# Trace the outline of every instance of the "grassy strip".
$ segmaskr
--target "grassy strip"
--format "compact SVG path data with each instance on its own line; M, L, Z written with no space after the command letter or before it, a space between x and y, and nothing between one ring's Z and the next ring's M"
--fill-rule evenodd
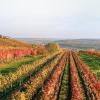
M81 54L80 57L86 64L88 64L93 73L95 73L98 78L100 79L100 58L95 56L85 54Z
M15 71L20 67L23 65L28 64L30 64L39 59L43 57L39 55L40 56L36 56L24 57L21 59L19 60L21 61L17 60L19 61L15 60L17 61L11 63L6 66L6 68L0 70L0 73L3 75L7 75L7 74Z
M69 60L68 62L69 59L67 57L67 60L66 67L65 67L63 75L61 84L59 93L58 98L58 100L66 100L67 98L67 96L68 92L67 94L68 90L68 71L69 63L68 65Z

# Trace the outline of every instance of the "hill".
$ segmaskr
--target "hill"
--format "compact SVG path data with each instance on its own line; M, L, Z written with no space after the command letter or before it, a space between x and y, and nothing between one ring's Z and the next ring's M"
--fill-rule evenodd
M32 45L18 40L4 36L1 36L0 34L0 47L32 47Z
M68 40L61 40L55 41L60 44L60 46L64 48L68 47L69 48L73 48L86 49L94 48L95 49L99 49L100 51L100 39L72 39Z
M61 40L46 38L19 38L16 40L20 40L33 44L31 43L40 44L45 44L53 42L59 43L61 47L66 48L66 47L69 48L74 48L78 49L76 48L81 49L91 49L89 48L99 49L100 51L100 39L71 39Z
M36 44L45 44L56 41L56 39L48 38L17 38L15 39L23 41L33 44L33 43Z

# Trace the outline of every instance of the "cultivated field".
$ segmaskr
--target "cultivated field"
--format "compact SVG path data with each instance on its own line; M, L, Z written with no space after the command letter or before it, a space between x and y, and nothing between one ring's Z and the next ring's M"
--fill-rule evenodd
M5 38L0 40L5 41L7 41L0 44L6 43L7 46L5 46L1 45L0 50L0 100L100 100L100 59L99 52L95 51L91 52L87 51L83 51L77 52L73 50L65 49L60 48L57 44L49 44L45 46L33 46L29 44L24 43L13 40L14 41L15 42L11 42L12 40L6 39Z

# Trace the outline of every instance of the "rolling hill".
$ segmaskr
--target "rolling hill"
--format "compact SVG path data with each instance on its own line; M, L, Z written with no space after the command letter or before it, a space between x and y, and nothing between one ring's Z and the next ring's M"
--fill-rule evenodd
M99 49L100 51L100 39L71 39L73 40L69 39L71 40L61 40L55 41L61 45L61 47L67 48L66 47L70 48L74 48L85 49L91 49L89 48Z
M100 39L70 39L62 40L58 39L60 40L56 39L44 38L18 38L18 40L20 40L33 44L33 43L38 44L45 44L51 42L55 42L59 43L61 47L66 48L66 47L69 48L75 48L78 49L76 48L81 49L91 49L89 48L99 49L100 51Z

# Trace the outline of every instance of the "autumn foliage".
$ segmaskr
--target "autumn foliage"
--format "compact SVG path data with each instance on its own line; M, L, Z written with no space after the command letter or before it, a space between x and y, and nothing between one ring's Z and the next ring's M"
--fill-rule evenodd
M51 100L49 99L56 100L57 98L57 94L59 90L60 83L62 74L66 63L65 64L66 60L66 55L65 53L62 59L57 67L49 80L46 85L45 84L42 90L43 93L40 100Z
M87 90L89 93L90 97L94 100L100 100L100 91L99 93L100 89L100 84L99 80L97 80L96 76L90 71L89 66L85 64L82 60L81 61L79 57L76 53L77 61L77 62L80 68L80 72L81 71L84 82L87 88Z
M80 82L77 69L76 70L76 66L74 60L72 56L72 54L70 51L70 66L71 80L71 88L72 94L71 98L73 98L70 100L84 100L84 99L81 86L80 87Z
M0 49L0 59L1 61L15 58L20 57L31 55L36 55L37 54L37 50L32 48L23 48L25 49L20 48L18 49L10 49L4 50L6 49Z

